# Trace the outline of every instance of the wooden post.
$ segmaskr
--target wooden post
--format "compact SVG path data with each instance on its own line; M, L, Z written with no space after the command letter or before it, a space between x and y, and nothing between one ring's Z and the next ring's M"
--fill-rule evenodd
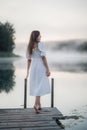
M24 79L24 108L27 108L27 79Z
M51 107L54 107L54 79L52 77L51 82Z

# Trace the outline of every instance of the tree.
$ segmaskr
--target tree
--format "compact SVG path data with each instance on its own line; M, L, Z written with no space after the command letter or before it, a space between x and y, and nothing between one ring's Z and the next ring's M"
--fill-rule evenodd
M2 23L0 21L0 52L12 52L15 47L15 41L14 43L15 38L14 33L15 35L15 31L12 24L8 23L10 22Z
M7 64L3 63L1 65L3 68L0 69L0 93L3 91L7 92L7 93L11 91L9 90L13 90L13 88L15 85L15 69L12 61L9 63L5 63Z

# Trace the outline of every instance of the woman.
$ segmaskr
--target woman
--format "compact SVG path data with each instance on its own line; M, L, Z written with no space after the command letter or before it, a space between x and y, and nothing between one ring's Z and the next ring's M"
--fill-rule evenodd
M36 96L34 107L36 113L40 113L39 112L41 109L40 96L50 93L50 86L48 76L50 76L50 72L47 61L46 56L45 48L44 43L40 42L41 38L40 32L36 30L34 31L32 31L27 49L27 72L26 79L27 79L29 75L30 83L29 81L30 89L30 95L32 96Z

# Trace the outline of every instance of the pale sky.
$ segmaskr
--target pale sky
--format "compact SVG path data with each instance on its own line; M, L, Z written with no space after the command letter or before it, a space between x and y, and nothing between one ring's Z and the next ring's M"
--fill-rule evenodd
M3 22L7 21L13 24L16 31L16 35L15 33L16 38L16 42L19 43L23 42L27 42L29 38L29 36L32 30L40 30L42 38L42 40L50 40L48 41L55 40L74 39L83 39L83 38L87 39L87 0L0 0L0 21Z

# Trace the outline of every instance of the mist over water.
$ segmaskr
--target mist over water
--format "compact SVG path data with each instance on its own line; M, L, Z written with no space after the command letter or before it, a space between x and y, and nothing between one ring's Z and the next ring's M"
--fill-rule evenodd
M70 40L68 41L61 41L51 42L53 41L48 42L44 42L45 44L47 56L48 61L52 70L64 71L77 72L87 72L87 41L85 40ZM26 44L22 43L24 44L19 44L15 50L14 52L24 57L25 59L26 57L26 52L27 44Z

